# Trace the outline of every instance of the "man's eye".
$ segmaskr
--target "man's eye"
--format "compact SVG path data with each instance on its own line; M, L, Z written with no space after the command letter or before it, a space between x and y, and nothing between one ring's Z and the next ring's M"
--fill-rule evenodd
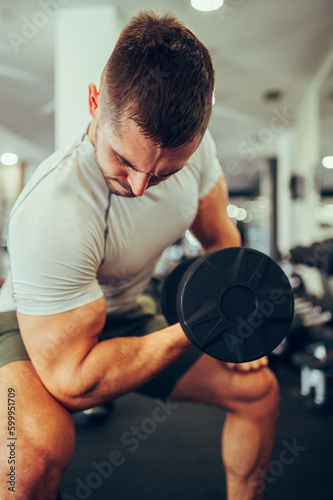
M125 165L125 164L116 154L116 161L121 165Z

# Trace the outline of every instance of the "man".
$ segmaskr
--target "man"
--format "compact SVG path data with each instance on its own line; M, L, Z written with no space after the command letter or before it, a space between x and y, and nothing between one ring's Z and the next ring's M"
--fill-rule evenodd
M40 166L21 194L12 211L9 228L10 273L2 290L0 324L1 429L0 470L2 479L8 471L6 444L8 435L7 398L9 389L14 389L16 410L15 432L17 436L16 499L54 500L61 478L72 457L74 446L74 426L71 413L92 407L134 390L150 396L215 405L228 410L222 438L222 454L227 477L228 499L261 499L256 487L257 475L267 467L273 444L278 402L277 383L265 359L241 365L222 363L195 350L178 324L168 327L162 317L156 315L151 301L141 295L152 275L156 263L163 250L177 239L190 227L206 252L223 247L240 245L239 233L227 214L227 189L216 154L214 143L207 129L212 109L214 73L208 51L192 32L170 15L160 16L150 12L139 13L123 31L102 75L99 92L94 84L89 85L89 108L92 120L87 131L71 146L55 153ZM2 500L14 498L3 481L0 490Z

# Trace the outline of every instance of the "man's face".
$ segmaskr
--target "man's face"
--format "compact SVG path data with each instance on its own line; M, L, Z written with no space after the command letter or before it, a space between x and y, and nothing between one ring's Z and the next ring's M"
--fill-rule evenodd
M131 197L142 196L147 189L167 179L172 175L183 168L200 143L196 141L178 150L174 151L157 147L151 140L143 135L140 127L133 120L127 119L121 135L115 134L109 125L98 121L96 128L94 140L95 159L108 187L112 193L125 197Z

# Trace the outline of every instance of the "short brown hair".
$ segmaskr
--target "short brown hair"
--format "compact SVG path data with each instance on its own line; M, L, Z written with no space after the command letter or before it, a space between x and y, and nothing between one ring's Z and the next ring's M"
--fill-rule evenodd
M102 117L110 121L114 130L120 133L124 117L132 119L142 127L143 134L152 139L155 144L163 148L179 148L203 136L211 117L215 75L209 51L197 38L194 33L170 13L161 15L151 11L144 11L135 16L121 33L117 43L103 71L101 82L101 99Z

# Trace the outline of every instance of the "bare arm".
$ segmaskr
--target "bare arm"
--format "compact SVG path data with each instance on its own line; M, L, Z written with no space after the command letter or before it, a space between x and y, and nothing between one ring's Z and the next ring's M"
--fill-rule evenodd
M115 338L98 343L98 338L103 329L106 315L106 306L104 298L87 305L64 313L47 316L33 316L17 313L21 334L30 357L44 385L55 398L72 412L88 408L126 393L147 382L180 356L193 347L178 324L142 337ZM238 230L229 217L226 211L228 196L224 175L208 195L200 202L197 216L191 229L206 251L229 246L239 246L241 242Z
M178 324L142 337L115 338L98 343L98 337L104 326L106 311L105 299L103 298L95 302L71 311L50 316L30 316L19 313L17 315L23 339L30 357L44 385L54 397L70 411L80 411L119 396L145 383L192 347L181 328Z
M207 196L200 200L196 218L191 228L191 231L201 244L205 252L216 250L222 248L237 246L241 246L241 239L239 231L227 213L228 197L228 188L223 172L217 183Z

